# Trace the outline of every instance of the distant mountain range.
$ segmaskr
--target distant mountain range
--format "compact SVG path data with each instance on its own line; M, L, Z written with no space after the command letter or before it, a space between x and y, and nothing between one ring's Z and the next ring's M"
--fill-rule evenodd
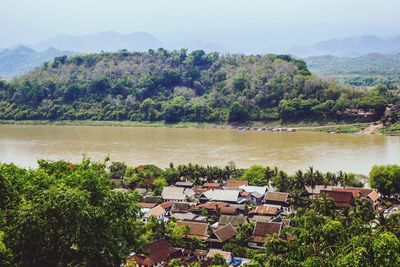
M66 51L62 51L51 47L41 52L34 50L25 46L19 46L13 49L8 49L0 50L0 78L5 79L9 79L15 76L23 74L44 63L44 62L53 60L57 56L78 54L76 52Z
M61 50L67 50L76 51L84 53L89 53L104 51L115 51L123 49L126 49L130 51L146 51L151 48L154 49L162 47L162 43L152 35L144 32L135 32L127 34L122 34L112 31L107 32L100 32L95 34L85 35L58 35L40 42L32 46L33 49L39 50L43 50L49 47L54 47Z
M308 67L311 72L317 75L333 79L356 86L372 86L380 83L400 85L400 53L396 54L385 54L373 53L357 57L348 57L324 56L318 56L305 58Z
M294 55L303 57L325 55L329 55L351 57L359 56L371 53L378 53L387 54L400 52L400 35L388 38L383 38L373 35L364 35L364 36L344 38L342 39L333 39L316 43L309 46L294 46L289 52Z

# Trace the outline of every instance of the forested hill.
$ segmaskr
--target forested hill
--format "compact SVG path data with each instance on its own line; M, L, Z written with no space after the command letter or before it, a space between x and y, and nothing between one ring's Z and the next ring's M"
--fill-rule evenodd
M388 101L386 88L382 88L365 93L349 88L343 88L332 82L328 82L311 75L304 62L284 55L267 55L263 56L243 55L220 55L199 50L189 53L185 50L171 52L162 49L139 53L131 53L124 50L120 52L58 57L23 76L15 79L8 83L0 82L0 119L101 120L137 120L174 122L181 121L206 122L233 122L278 120L319 119L325 117L338 119L339 113L348 107L373 108L381 112Z
M396 54L382 54L374 53L356 57L346 57L324 56L320 56L310 57L305 59L311 71L316 74L335 79L356 86L371 86L379 84L398 85L400 84L400 53Z

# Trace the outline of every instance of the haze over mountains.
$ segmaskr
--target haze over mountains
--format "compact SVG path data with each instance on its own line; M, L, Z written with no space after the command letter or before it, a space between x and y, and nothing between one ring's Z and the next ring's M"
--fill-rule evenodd
M85 35L58 35L30 45L19 46L13 49L0 50L0 77L7 79L20 75L45 62L51 60L57 56L84 53L94 53L102 51L114 51L125 49L132 51L145 51L162 47L171 50L175 49L186 48L190 50L202 49L208 52L215 51L226 53L265 54L275 52L263 47L268 39L268 36L264 36L260 30L258 38L253 30L249 31L247 39L236 42L233 34L225 31L220 37L214 33L184 36L186 34L159 38L147 32L133 32L125 35L114 31L108 31ZM400 35L389 37L379 37L375 35L364 35L362 36L352 37L322 41L309 45L295 45L290 49L282 48L282 52L304 58L327 55L343 57L357 57L372 53L393 54L400 52ZM327 58L317 59L305 59L313 64L312 70L321 70L319 63L327 63ZM380 63L382 67L390 57L380 57ZM368 68L368 61L362 60L362 68ZM331 64L338 60L329 60L329 70L332 70ZM338 74L337 73L323 73L329 76ZM400 68L389 61L391 67ZM287 37L282 37L283 42L288 42ZM278 42L274 37L270 42ZM361 60L356 60L353 64L358 64Z

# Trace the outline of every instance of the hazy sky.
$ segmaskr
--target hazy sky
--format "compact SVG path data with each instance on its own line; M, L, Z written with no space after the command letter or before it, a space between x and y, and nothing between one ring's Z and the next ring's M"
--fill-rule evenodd
M148 32L163 40L169 41L185 37L205 41L213 40L213 35L216 39L221 32L227 32L227 40L236 33L246 38L246 33L258 32L285 39L285 45L322 40L328 38L369 33L383 35L400 34L400 0L195 0L86 0L0 0L0 47L8 47L20 43L35 43L57 34L85 34L111 30L126 33L138 31ZM276 45L281 44L275 41Z

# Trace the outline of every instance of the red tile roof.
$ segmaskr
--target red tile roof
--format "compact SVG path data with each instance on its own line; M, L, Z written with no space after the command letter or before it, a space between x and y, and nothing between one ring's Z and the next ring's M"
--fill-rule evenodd
M149 254L147 256L140 254L136 254L132 256L129 257L127 261L130 263L134 262L138 264L139 265L148 266L152 266L160 263L164 261L165 262L169 259L171 255L177 252L177 249L170 246L169 245L165 239L161 239L161 240L156 241L145 246L144 247L145 251Z
M221 186L221 184L219 183L205 183L204 182L203 187L208 188L214 188L214 189L222 187Z
M335 202L336 207L340 208L345 207L349 207L353 205L354 201L353 193L348 191L332 190L321 190L321 194L324 194L332 198Z
M379 198L379 196L376 191L372 191L371 193L366 196L369 198L374 202L376 202Z
M282 223L272 222L261 222L257 221L254 229L252 237L249 240L253 242L260 243L264 243L269 235L276 234L280 234L282 227Z
M172 209L170 208L172 207L174 203L169 201L165 202L164 202L159 205L164 208L166 210Z
M214 210L221 209L223 207L228 207L229 205L229 203L221 202L208 202L201 204L197 205L196 209L197 208L202 209Z
M230 223L218 229L213 231L213 233L216 238L209 238L209 241L216 242L224 242L235 236L237 233L234 227Z
M229 206L227 207L222 207L220 208L220 212L221 214L230 215L235 215L237 212L237 208L233 207L229 207Z
M193 222L187 221L177 221L176 226L188 226L189 228L189 232L187 236L189 238L196 238L202 240L206 240L208 237L207 230L208 232L208 223Z
M248 186L248 182L247 181L237 180L228 180L225 185L227 187L234 187L234 188L242 186Z

